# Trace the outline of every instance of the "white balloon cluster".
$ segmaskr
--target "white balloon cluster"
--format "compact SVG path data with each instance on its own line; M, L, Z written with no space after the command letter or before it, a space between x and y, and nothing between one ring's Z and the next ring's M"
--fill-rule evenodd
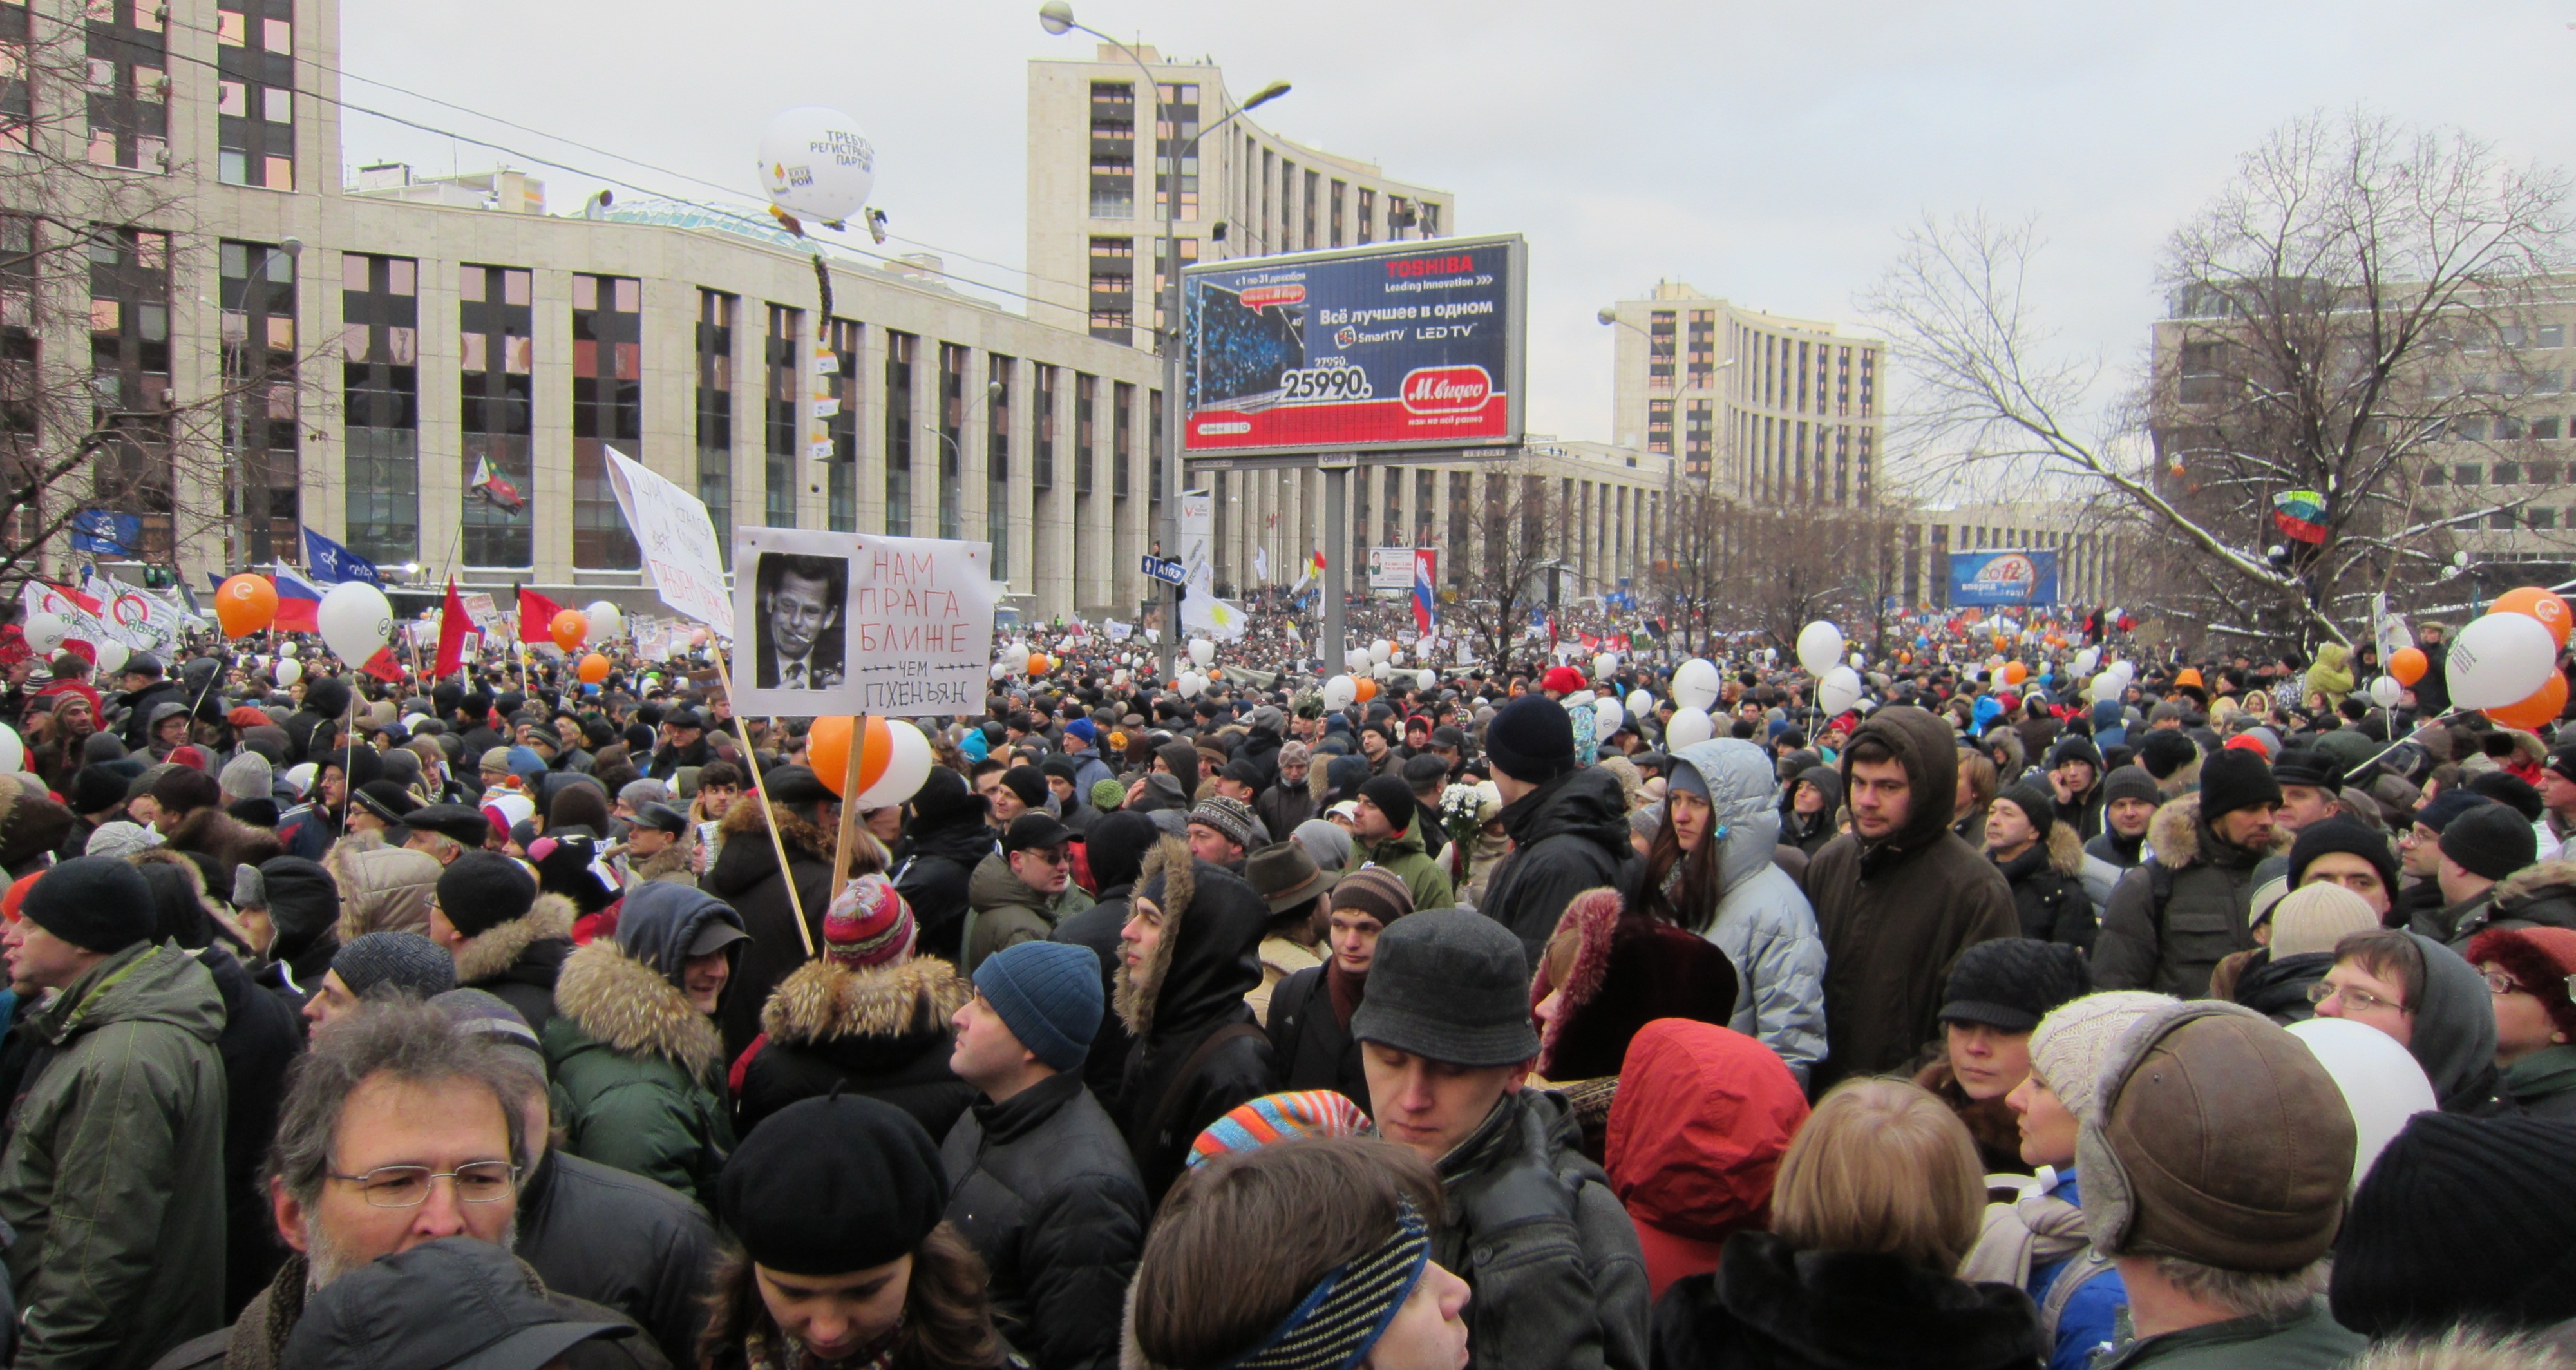
M1673 678L1672 695L1675 702L1682 710L1702 713L1715 704L1719 697L1722 683L1719 671L1713 663L1703 658L1691 658L1676 668ZM1678 715L1673 723L1680 723Z
M1321 701L1328 712L1337 712L1350 707L1357 700L1357 683L1349 674L1339 674L1325 681L1320 691Z
M1796 642L1797 656L1802 666L1811 674L1821 679L1841 662L1846 644L1844 636L1838 626L1829 621L1819 620L1807 624L1801 631Z

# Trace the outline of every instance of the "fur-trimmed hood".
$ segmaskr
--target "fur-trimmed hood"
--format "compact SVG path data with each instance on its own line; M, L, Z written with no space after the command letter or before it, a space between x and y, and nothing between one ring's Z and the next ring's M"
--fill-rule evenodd
M456 954L459 985L471 985L497 976L508 970L536 943L551 939L569 944L577 911L572 901L562 895L540 894L524 917L494 926L469 940Z
M2201 821L2199 795L2195 793L2171 800L2159 807L2149 823L2148 838L2157 862L2178 871L2203 862L2202 837L2205 825ZM2248 867L2266 856L2286 852L2290 844L2289 834L2276 829L2273 843L2263 850L2249 853ZM2079 858L2075 874L2081 870L2079 845Z
M2498 906L2540 898L2576 899L2576 860L2555 860L2536 864L2517 871L2493 888L2494 903Z
M899 1038L947 1031L950 1017L974 995L974 988L943 958L920 956L892 965L855 970L827 959L808 962L782 981L761 1012L761 1029L773 1043L798 1046L849 1038Z
M1242 878L1220 867L1192 859L1184 840L1166 835L1146 857L1132 899L1152 902L1164 915L1155 949L1143 967L1131 970L1121 956L1114 1007L1139 1043L1157 1034L1184 1032L1240 1008L1244 994L1258 986L1262 977L1257 947L1266 933L1270 916L1267 905Z
M1134 888L1141 891L1148 881L1160 881L1153 900L1163 915L1162 933L1143 965L1131 967L1125 959L1123 943L1115 976L1114 1010L1133 1037L1141 1041L1150 1031L1155 1004L1172 960L1180 928L1191 903L1195 886L1193 862L1185 840L1165 834L1147 851Z
M695 1079L710 1079L722 1059L721 1039L711 1018L696 1011L685 994L654 968L612 941L595 941L574 951L562 966L555 988L556 1011L601 1045L624 1054L657 1056L672 1061Z
M2062 821L2052 823L2046 844L2049 866L2062 875L2072 878L2080 878L2083 872L2085 858L2082 835L2074 824Z
M781 839L791 852L801 851L827 861L833 857L834 835L817 825L805 820L783 805L766 806L775 819ZM724 846L732 846L735 838L747 836L766 848L767 841L763 820L763 805L756 793L746 793L728 809L718 825Z

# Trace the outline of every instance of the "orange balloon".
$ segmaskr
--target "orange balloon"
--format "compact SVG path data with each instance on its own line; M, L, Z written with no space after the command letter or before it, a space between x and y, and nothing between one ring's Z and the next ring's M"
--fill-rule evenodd
M579 662L577 670L578 678L585 683L596 684L604 682L610 674L611 664L606 656L595 652L587 655Z
M2576 616L2571 616L2570 606L2565 599L2543 588L2534 586L2514 589L2496 599L2490 607L2490 613L2519 613L2536 618L2550 629L2559 648L2568 646L2572 626L2576 628Z
M2558 718L2566 706L2569 696L2567 681L2563 674L2553 673L2538 690L2528 697L2511 705L2483 711L2489 718L2505 726L2533 732Z
M855 720L848 717L818 717L808 735L809 766L834 794L846 797L844 789ZM892 737L886 718L870 716L861 751L858 792L863 794L881 779L891 761Z
M2426 655L2420 648L2410 646L2399 649L2392 653L2387 664L2388 673L2402 685L2411 687L2421 679L2429 668L2429 661Z
M563 609L549 623L549 636L558 647L568 652L581 645L588 635L589 629L586 617L579 610Z
M216 613L226 637L243 637L273 625L278 606L278 595L273 582L266 577L251 573L241 573L228 578L216 591Z
M1357 701L1364 703L1373 699L1379 690L1374 678L1362 677L1355 681Z
M1032 678L1044 676L1052 669L1053 661L1042 653L1032 653L1027 664L1027 672Z
M2003 671L2003 678L2006 684L2018 686L2028 677L2028 667L2020 661L2008 662Z

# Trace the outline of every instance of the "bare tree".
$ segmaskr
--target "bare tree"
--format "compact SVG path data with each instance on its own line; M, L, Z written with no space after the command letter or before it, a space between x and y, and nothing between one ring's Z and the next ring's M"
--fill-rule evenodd
M175 309L209 259L212 246L195 236L189 205L196 178L167 151L167 70L101 25L102 6L40 3L0 6L0 580L35 574L43 556L64 557L66 531L85 510L132 517L138 529L134 556L165 563L192 538L231 520L232 454L263 455L270 441L248 441L283 414L282 433L297 424L311 352L297 348L290 316L281 336L234 339L240 302L226 295L224 356L212 379L186 394L184 342L173 327ZM225 500L188 499L189 491L225 491Z
M2537 377L2518 368L2462 385L2472 353L2505 353L2566 256L2568 183L2560 174L2507 166L2488 145L2455 131L2414 130L2366 113L2294 120L2241 160L2235 180L2168 240L2158 270L2172 316L2158 325L2153 366L2123 394L2102 402L2103 365L2059 348L2026 290L2040 241L2033 226L1971 217L1922 223L1864 303L1885 326L1912 391L1899 420L1899 444L1946 474L1980 487L2070 485L2128 522L2158 570L2143 606L2207 629L2286 641L2353 640L2372 592L2423 584L2463 530L2509 517L2526 500L2427 496L2424 458L2445 442L2492 450L2496 425ZM2304 515L2311 541L2286 537L2272 515L2285 503ZM2507 447L2528 439L2507 421Z
M1675 555L1659 565L1653 586L1679 647L1703 655L1714 637L1756 634L1785 654L1794 652L1799 630L1816 619L1836 620L1852 638L1882 648L1895 614L1887 600L1902 591L1903 561L1899 541L1906 511L1900 506L1778 505L1741 502L1701 485L1673 497L1674 523L1667 533Z
M1466 543L1449 548L1459 601L1447 614L1493 671L1507 671L1534 609L1549 604L1552 572L1565 545L1567 514L1553 492L1556 484L1535 463L1524 458L1476 472L1479 497L1465 523Z

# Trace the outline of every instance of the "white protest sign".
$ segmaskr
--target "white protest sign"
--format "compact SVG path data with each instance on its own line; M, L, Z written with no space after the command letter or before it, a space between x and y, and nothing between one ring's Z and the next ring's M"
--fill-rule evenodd
M607 449L611 481L622 511L639 544L645 571L663 602L684 615L706 623L719 634L730 638L735 632L734 610L722 569L721 550L703 501L613 449Z
M851 677L862 689L857 712L904 717L977 713L984 707L994 630L996 588L991 576L991 546L982 542L861 535L853 569L848 635Z

